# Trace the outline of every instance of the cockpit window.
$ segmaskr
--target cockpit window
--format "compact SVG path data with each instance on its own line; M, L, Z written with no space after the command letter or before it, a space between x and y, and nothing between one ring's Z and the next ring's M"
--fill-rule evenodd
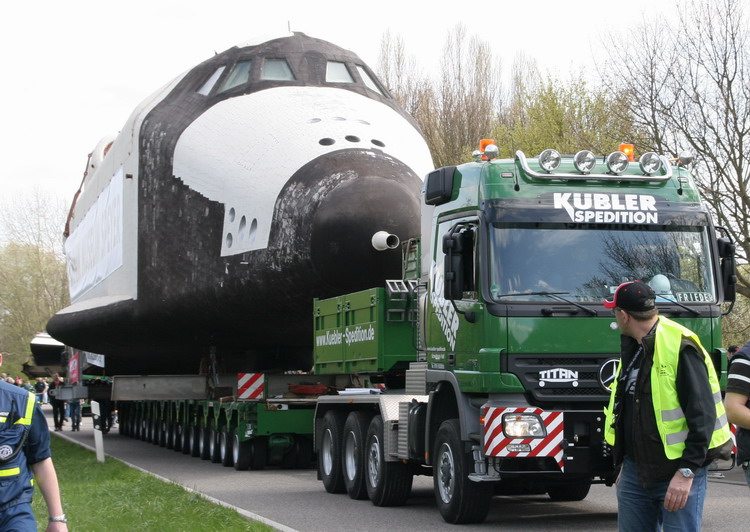
M293 81L295 78L286 60L282 59L266 59L264 62L261 77L261 79L266 80Z
M326 82L333 83L353 83L354 81L344 62L328 61L326 71Z
M219 88L218 92L223 92L238 86L246 84L249 80L252 61L248 60L249 61L241 61L237 63L226 77Z
M382 95L382 92L374 80L366 71L363 66L357 64L357 69L362 79L367 87L376 92Z
M197 92L202 95L208 95L211 91L225 69L225 65L222 65L214 71L214 72L209 78L201 87Z

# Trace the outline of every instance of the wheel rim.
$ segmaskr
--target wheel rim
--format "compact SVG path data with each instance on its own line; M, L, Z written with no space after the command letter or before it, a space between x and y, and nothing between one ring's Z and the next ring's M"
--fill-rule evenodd
M225 432L222 432L220 436L220 452L221 458L223 461L226 457L226 445L227 441Z
M233 435L232 444L232 453L235 464L239 462L239 439L237 434L236 433Z
M353 432L349 432L346 437L344 452L344 459L345 471L347 478L351 481L356 477L357 469L357 446L356 437Z
M329 475L331 474L333 467L332 445L333 445L332 435L329 428L322 434L321 457L324 474Z
M444 443L440 450L437 470L438 480L438 488L441 499L445 504L450 503L453 497L455 484L455 465L452 450L449 445Z
M377 487L380 473L381 456L381 452L378 436L373 436L370 442L370 445L368 451L368 477L371 487Z

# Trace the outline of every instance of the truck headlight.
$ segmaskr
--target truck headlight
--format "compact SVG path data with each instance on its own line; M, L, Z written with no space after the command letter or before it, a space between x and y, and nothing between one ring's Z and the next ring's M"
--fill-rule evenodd
M546 436L546 431L543 423L537 415L533 414L505 414L503 417L503 430L506 436L510 438L533 438Z
M553 149L546 149L538 156L538 161L540 165L546 172L551 173L560 166L561 160L561 156L559 152Z
M612 174L618 175L624 172L627 168L629 164L628 158L626 154L620 151L617 151L612 153L607 157L606 162L607 166Z
M588 174L592 171L596 164L596 157L591 151L587 150L582 150L575 154L574 159L574 165L578 171L584 174Z
M639 161L640 167L643 172L648 175L652 175L660 170L662 165L661 159L655 152L649 152L642 155Z

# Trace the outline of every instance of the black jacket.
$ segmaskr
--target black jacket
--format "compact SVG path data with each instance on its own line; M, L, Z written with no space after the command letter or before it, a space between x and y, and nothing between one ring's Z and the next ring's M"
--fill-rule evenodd
M694 470L706 466L719 456L727 455L731 450L731 439L723 446L709 450L708 446L715 429L716 413L715 401L710 386L703 355L691 340L684 337L680 349L676 380L677 393L688 424L688 433L683 454L680 459L671 460L667 458L658 430L652 400L650 375L653 364L655 329L643 339L644 353L634 390L634 406L632 427L625 427L624 416L617 417L614 458L617 466L624 460L624 430L632 430L633 448L628 450L628 454L635 462L641 483L668 481L680 467ZM623 334L621 338L622 367L627 367L638 347L636 340ZM626 386L618 386L616 401L621 400Z

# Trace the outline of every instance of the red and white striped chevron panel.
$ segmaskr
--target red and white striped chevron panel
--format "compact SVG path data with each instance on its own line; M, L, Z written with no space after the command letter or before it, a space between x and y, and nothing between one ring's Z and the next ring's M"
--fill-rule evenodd
M264 395L264 375L261 373L240 373L238 376L238 399L263 399Z
M537 408L504 408L486 407L484 411L484 452L486 456L507 457L553 457L560 468L564 472L563 450L561 445L564 426L563 413L555 411L547 412ZM504 413L533 413L539 415L546 427L547 436L543 438L508 438L503 434L502 419ZM527 452L509 450L509 446L513 447L518 444L528 444L531 450Z

